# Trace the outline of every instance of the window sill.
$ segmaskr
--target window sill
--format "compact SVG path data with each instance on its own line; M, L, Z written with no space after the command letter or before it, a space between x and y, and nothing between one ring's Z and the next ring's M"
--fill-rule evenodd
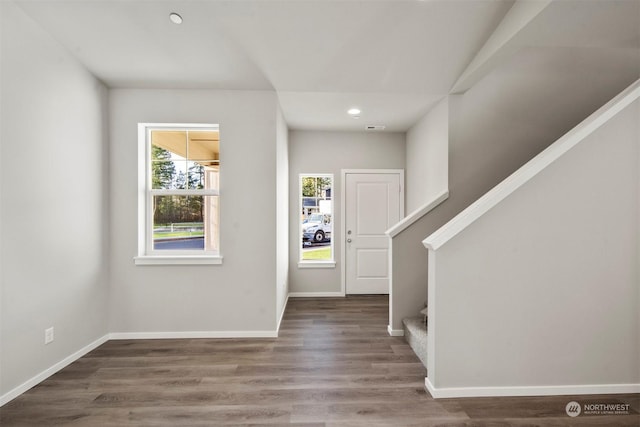
M337 262L333 261L301 261L299 262L298 263L298 268L302 269L329 268L335 268Z
M223 256L209 256L187 255L174 255L172 256L140 256L134 257L134 261L135 265L222 265Z

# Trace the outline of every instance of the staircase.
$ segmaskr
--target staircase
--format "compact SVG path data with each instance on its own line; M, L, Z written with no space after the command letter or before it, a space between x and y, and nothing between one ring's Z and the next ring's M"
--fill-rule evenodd
M448 99L449 110L445 123L448 133L449 154L448 163L448 188L425 202L423 206L417 208L395 227L387 232L391 240L390 250L391 266L389 333L398 336L404 334L423 362L428 358L419 353L426 347L417 343L425 341L418 329L407 326L416 323L412 318L418 315L425 297L431 290L432 261L422 245L422 240L434 233L538 155L613 97L613 86L618 92L629 84L621 80L608 89L596 90L600 85L580 85L580 98L570 91L565 96L574 99L584 99L580 102L545 104L545 114L524 114L517 105L508 105L515 111L511 114L492 116L490 120L478 120L476 116L483 111L506 111L502 104L492 101L502 89L498 86L492 87L494 97L488 99L485 81L474 90L461 95L450 95ZM514 116L527 117L527 126L510 126L506 118ZM606 195L607 204L614 207L618 202L615 196L616 188L612 188ZM428 339L437 340L435 333ZM484 249L480 248L477 253L484 254ZM543 254L547 248L538 248ZM436 119L427 115L432 123ZM426 167L438 166L425 163ZM433 317L431 327L437 319Z
M532 396L558 394L636 393L640 391L638 299L640 213L640 79L586 119L423 241L428 250L429 336L420 317L405 317L403 324L406 339L428 370L426 386L433 398L489 396ZM430 352L427 359L427 338Z

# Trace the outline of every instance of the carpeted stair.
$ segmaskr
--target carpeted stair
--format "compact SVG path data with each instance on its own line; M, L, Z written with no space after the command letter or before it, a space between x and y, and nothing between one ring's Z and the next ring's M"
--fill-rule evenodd
M404 335L405 339L426 368L427 364L427 333L424 316L415 316L417 317L404 318L403 323Z

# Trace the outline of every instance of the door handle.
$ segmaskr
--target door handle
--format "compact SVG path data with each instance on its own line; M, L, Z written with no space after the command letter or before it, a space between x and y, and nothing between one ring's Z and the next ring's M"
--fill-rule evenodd
M347 243L351 243L352 241L352 239L348 238L347 241Z

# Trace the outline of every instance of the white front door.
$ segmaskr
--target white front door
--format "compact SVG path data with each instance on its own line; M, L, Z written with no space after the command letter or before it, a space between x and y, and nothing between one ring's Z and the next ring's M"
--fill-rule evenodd
M399 221L403 213L403 205L401 171L367 173L345 173L345 233L344 237L345 263L345 286L347 294L389 294L389 239L385 232Z

